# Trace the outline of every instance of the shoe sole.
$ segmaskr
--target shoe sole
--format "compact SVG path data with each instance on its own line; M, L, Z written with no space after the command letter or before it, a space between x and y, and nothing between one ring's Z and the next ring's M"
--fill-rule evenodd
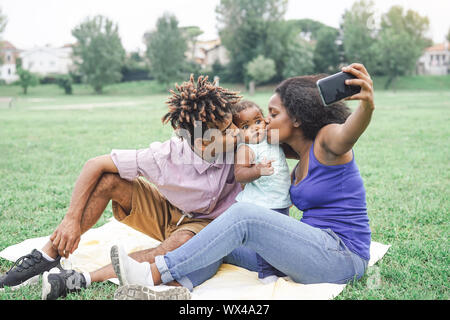
M130 285L126 279L125 270L122 263L121 258L120 260L119 247L115 245L111 247L110 255L113 268L119 280L120 286Z
M49 272L44 272L42 280L42 288L41 299L43 300L47 300L47 298L51 291L51 285L48 281Z
M114 294L114 300L191 300L191 294L187 288L183 287L175 287L162 291L156 291L148 287L143 286L139 285L126 285L118 288Z
M37 275L29 279L18 285L14 286L6 286L9 288L14 291L15 290L17 290L28 285L35 285L39 283L39 276L41 275ZM0 288L0 292L6 291L5 290L5 288Z

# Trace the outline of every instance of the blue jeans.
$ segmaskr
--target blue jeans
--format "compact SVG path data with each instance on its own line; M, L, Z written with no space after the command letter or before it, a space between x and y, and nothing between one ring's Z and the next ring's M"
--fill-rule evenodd
M263 259L260 255L256 254L257 264L258 262L258 269L254 271L258 271L258 276L261 280L265 278L273 275L281 277L285 276L284 274L272 266ZM287 216L289 216L289 206L288 208L278 209L270 209L277 212L278 212ZM230 264L234 264L236 263L232 263Z
M295 282L306 284L319 283L335 283L342 284L362 277L367 267L368 262L349 250L338 236L329 229L324 230L316 228L271 210L247 203L235 203L230 208L182 246L162 256L155 257L155 263L161 275L162 282L166 283L176 280L190 290L212 277L222 263L230 263L254 271L258 270L256 254L260 256L275 268L291 278Z

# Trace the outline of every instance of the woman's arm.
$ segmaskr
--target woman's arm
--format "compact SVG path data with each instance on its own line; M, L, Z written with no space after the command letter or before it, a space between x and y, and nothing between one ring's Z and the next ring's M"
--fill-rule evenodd
M350 79L345 82L349 85L357 85L361 87L361 92L344 100L360 100L359 106L347 119L345 123L341 124L332 124L325 127L320 132L318 136L319 142L327 151L337 156L343 155L351 150L354 145L369 125L374 110L373 83L366 69L362 64L355 63L341 70L355 75L358 79Z
M259 178L264 175L272 175L274 171L271 165L273 160L266 161L256 164L254 163L255 159L254 152L248 147L244 145L239 148L236 155L235 167L234 172L236 181L242 184L249 183Z

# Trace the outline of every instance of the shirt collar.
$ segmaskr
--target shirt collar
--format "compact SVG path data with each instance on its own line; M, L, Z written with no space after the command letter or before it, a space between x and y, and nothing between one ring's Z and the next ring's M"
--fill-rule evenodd
M220 159L220 158L215 160L214 162L209 162L200 157L199 155L194 152L188 142L185 139L184 144L183 152L184 154L184 158L191 162L196 169L199 174L203 174L205 171L211 167L221 168L224 166L223 161L220 161L222 163L217 163Z

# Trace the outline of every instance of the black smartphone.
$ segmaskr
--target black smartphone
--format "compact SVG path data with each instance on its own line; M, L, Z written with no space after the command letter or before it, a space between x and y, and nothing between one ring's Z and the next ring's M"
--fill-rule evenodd
M361 87L353 85L346 85L345 81L349 79L353 79L358 78L351 73L341 72L338 73L321 79L317 81L317 85L324 105L327 106L340 100L358 93L361 91Z

